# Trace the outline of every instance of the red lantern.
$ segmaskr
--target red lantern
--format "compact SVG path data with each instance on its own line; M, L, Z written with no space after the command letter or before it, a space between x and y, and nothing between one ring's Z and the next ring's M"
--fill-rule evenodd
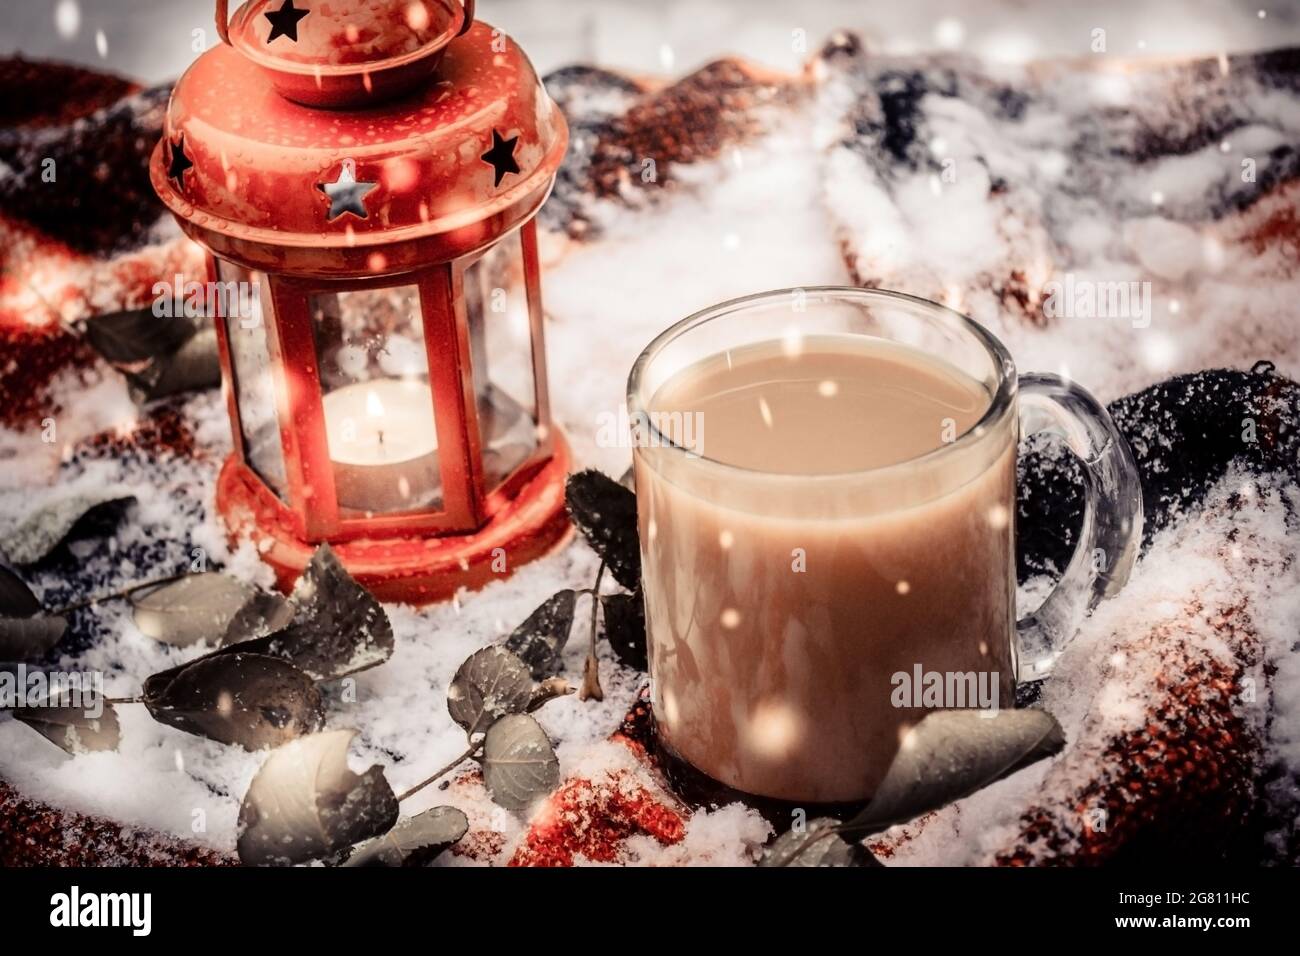
M227 24L226 3L218 0L216 16L223 43L201 55L175 87L151 169L152 183L186 233L209 251L210 280L220 302L246 292L248 307L217 316L217 328L235 448L218 479L217 504L233 535L250 535L287 588L319 542L329 541L354 576L383 599L422 602L447 598L462 586L476 587L551 549L567 531L562 490L570 456L563 436L551 425L547 397L535 214L551 189L567 143L567 127L520 48L452 0L248 0Z

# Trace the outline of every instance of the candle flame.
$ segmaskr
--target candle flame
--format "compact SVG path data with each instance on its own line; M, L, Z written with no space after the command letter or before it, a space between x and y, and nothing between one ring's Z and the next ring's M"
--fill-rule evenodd
M384 406L374 390L367 392L366 401L366 409L368 414L373 417L382 417L385 412Z

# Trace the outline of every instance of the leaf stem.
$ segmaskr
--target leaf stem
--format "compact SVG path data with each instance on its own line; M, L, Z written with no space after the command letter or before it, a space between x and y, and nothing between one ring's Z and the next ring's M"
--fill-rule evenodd
M120 705L144 703L144 696L135 696L137 697L117 698L105 698L104 703L112 705Z
M431 784L458 766L464 761L476 755L482 748L486 738L484 737L468 746L467 750L430 776L407 790L397 797L398 802L403 801L417 792ZM526 707L526 712L532 713L551 700L574 692L563 679L555 678L541 682L535 695Z
M781 864L782 867L790 866L794 860L805 852L819 841L827 837L840 835L841 826L831 826L809 836L790 853Z
M591 699L601 702L604 698L603 690L600 684L598 661L596 654L596 639L600 598L600 587L607 563L602 559L591 594L591 619L589 651L584 666L583 683L578 695L580 701Z
M547 679L539 684L526 708L526 713L532 713L539 709L546 703L551 700L574 693L575 689L570 686L564 678L557 677Z
M420 790L426 787L454 769L466 760L474 756L483 747L483 740L471 744L468 749L429 777L405 791L396 798L398 802L402 802Z
M137 591L160 586L188 577L195 572L186 571L164 577L137 583L126 587L118 591L87 598L51 612L51 616L63 616L108 601L124 599Z

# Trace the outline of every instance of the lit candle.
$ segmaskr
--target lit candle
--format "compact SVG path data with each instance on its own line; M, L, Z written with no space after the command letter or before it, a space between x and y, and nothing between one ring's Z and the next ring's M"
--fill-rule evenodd
M426 382L396 379L381 379L344 386L324 395L323 403L329 452L333 463L338 504L342 507L374 512L400 511L434 504L440 490L436 429L431 389Z

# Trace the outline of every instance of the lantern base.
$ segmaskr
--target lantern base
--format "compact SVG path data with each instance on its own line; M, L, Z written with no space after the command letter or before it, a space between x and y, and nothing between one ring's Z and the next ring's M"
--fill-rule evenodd
M473 590L509 576L518 567L555 549L572 532L564 502L564 489L570 463L570 451L559 429L552 429L553 457L479 530L473 534L419 537L365 538L330 544L348 572L380 601L421 605L449 599L462 588ZM227 525L233 545L244 538L253 540L262 558L276 572L277 586L287 593L310 560L316 545L300 539L275 511L265 506L262 489L234 455L224 463L217 485L216 504Z

